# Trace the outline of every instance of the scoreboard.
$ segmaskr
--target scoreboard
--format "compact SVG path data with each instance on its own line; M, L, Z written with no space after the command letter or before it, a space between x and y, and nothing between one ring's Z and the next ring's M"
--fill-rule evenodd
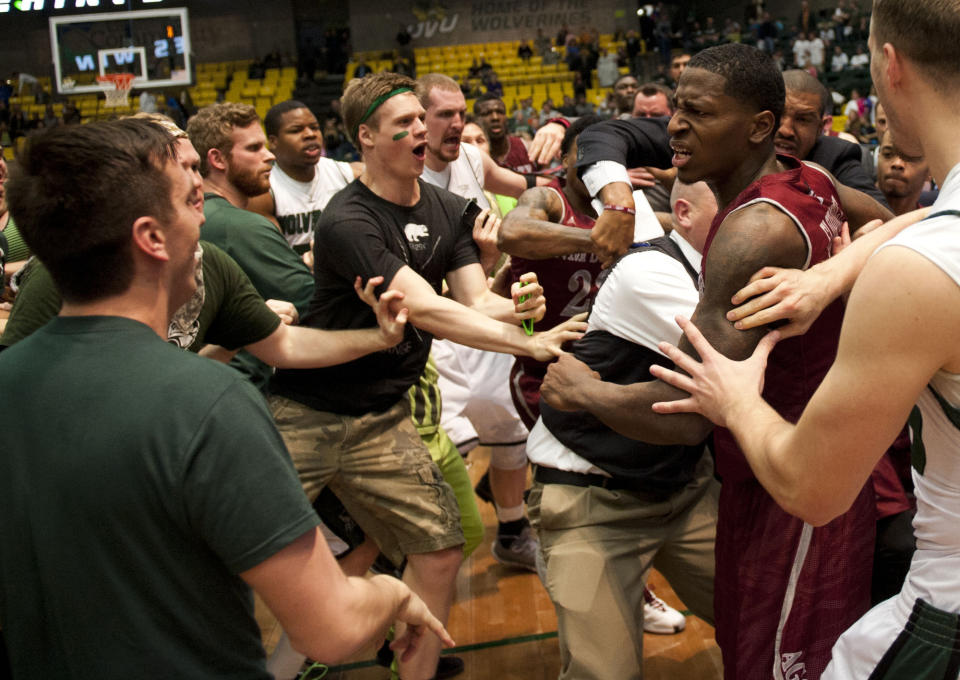
M191 52L187 8L170 8L89 14L76 16L50 16L49 21L51 45L57 89L60 94L98 92L102 90L96 80L96 76L114 73L133 73L135 88L182 86L191 85Z

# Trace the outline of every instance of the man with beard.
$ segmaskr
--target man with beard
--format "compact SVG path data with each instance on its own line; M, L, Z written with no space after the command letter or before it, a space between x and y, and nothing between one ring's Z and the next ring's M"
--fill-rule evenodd
M752 47L732 44L706 49L692 58L678 85L676 111L668 126L673 163L682 182L709 181L721 207L706 239L701 276L702 294L693 316L727 356L748 357L765 333L759 331L741 332L726 320L732 296L760 266L789 260L802 269L827 259L847 214L854 229L871 217L887 214L866 196L837 183L825 172L774 152L774 137L784 107L784 78L769 57ZM826 666L830 648L842 631L868 607L875 515L872 488L859 484L852 508L827 526L816 528L782 510L754 476L728 430L716 430L712 437L721 486L716 549L715 619L726 677L742 680L790 676L799 668L815 679ZM603 381L584 364L567 355L549 369L540 393L548 404L560 410L586 410L614 431L652 444L699 443L713 427L699 416L663 416L650 410L652 403L679 398L684 393L658 380L621 385ZM839 302L823 313L809 333L780 347L767 368L764 393L788 419L798 415L828 369L835 352L843 308ZM604 212L591 234L595 244L629 243L626 221L602 221L607 213L620 214L633 203L626 186L619 182L603 188ZM657 131L655 119L605 123L631 126L632 138L605 136L617 141L621 162L652 153L643 147ZM597 150L583 149L580 164L590 163Z
M256 289L264 299L276 299L290 301L302 315L313 293L313 276L274 225L264 217L247 210L249 198L267 192L274 155L266 148L266 140L254 107L239 103L221 103L206 107L189 121L187 132L200 157L200 170L204 183L204 239L217 245L231 256L247 274ZM233 361L233 365L251 378L263 390L272 371L267 365L241 352Z
M635 97L639 89L639 83L634 75L628 74L623 74L614 83L611 92L613 93L616 110L615 116L622 119L633 117L633 110Z
M323 139L319 122L307 106L297 100L288 100L272 106L263 120L269 148L275 156L275 164L270 176L270 191L249 200L248 209L276 220L285 238L299 254L307 251L320 215L332 196L360 175L362 163L349 164L323 157Z
M732 428L753 471L777 501L814 524L824 524L844 512L905 419L909 417L912 434L912 473L917 501L917 548L901 593L879 604L846 632L835 645L824 680L957 678L958 659L956 643L960 605L956 576L960 567L957 526L960 509L958 454L960 415L960 354L956 337L960 336L960 220L960 148L954 138L958 123L960 2L874 0L869 40L871 77L885 109L897 146L912 156L924 155L941 191L925 220L913 224L924 212L901 216L852 244L839 255L804 273L768 271L742 293L761 296L762 313L743 319L750 324L791 319L750 361L732 365L713 351L692 325L683 323L703 364L663 347L689 376L662 374L686 393L681 403L657 407L663 413L694 410ZM763 404L758 387L767 353L781 333L801 332L828 302L850 292L837 358L821 386L793 426ZM788 279L799 297L787 303L775 286Z
M482 350L439 339L432 344L432 354L440 375L439 385L443 399L441 423L463 456L478 445L490 446L489 484L498 519L497 537L492 548L494 559L507 566L535 570L536 540L525 517L523 497L527 474L525 443L527 431L510 396L509 379L513 359L510 355ZM456 81L442 74L432 73L421 77L417 84L417 96L425 109L426 153L422 180L474 201L484 209L490 208L484 189L517 198L532 182L544 186L550 181L544 177L524 176L498 165L486 154L471 146L460 144L466 113L465 99ZM481 249L481 263L488 275L501 254L493 248Z
M877 185L895 214L900 215L920 207L919 200L925 183L930 177L928 166L923 155L908 155L897 146L891 130L887 129L881 137L878 149L877 178Z

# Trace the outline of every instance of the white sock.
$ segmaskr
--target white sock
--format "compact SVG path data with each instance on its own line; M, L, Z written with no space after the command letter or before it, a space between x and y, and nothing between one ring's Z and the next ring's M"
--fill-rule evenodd
M296 677L307 658L295 650L290 643L288 635L284 632L281 636L273 653L267 661L266 670L278 680L291 680Z
M497 518L499 522L503 523L520 520L524 517L524 507L522 503L514 507L504 508L497 506L496 511Z

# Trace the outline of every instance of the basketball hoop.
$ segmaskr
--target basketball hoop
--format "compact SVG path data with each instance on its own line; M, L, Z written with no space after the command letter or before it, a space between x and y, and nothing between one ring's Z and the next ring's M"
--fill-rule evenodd
M114 73L96 76L96 80L103 90L106 100L104 105L109 108L116 107L127 107L129 95L136 75L129 73Z

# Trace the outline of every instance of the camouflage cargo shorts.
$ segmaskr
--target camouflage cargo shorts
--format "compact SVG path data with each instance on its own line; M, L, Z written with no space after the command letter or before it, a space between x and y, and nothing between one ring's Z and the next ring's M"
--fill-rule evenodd
M357 417L318 411L285 397L271 396L270 405L277 426L288 448L307 496L313 502L325 486L329 486L353 518L395 564L400 564L405 555L432 552L461 545L464 541L457 502L413 424L405 398L383 413L370 413Z

